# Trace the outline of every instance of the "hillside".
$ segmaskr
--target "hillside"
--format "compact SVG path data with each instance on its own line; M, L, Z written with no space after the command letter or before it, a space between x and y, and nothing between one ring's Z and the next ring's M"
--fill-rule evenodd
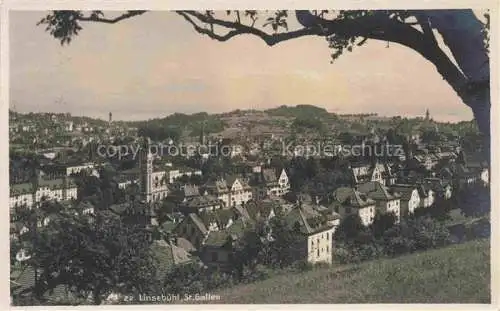
M296 106L282 106L275 108L265 110L266 113L272 116L280 116L294 118L308 118L319 119L329 117L330 113L326 109L318 107L311 105L298 105Z
M267 280L251 284L238 286L217 292L223 300L217 303L236 303L240 304L253 303L263 304L268 303L490 303L490 240L474 241L441 249L409 255L393 259L378 260L354 266L319 268L307 272L290 275L280 275Z

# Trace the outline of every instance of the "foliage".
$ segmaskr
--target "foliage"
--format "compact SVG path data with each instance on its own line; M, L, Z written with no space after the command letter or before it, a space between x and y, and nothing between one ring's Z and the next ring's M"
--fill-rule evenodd
M149 246L149 235L140 227L123 224L118 217L107 211L96 211L95 216L82 214L70 209L51 213L52 217L47 225L31 231L35 235L23 235L31 259L27 261L30 266L43 268L36 283L34 291L35 297L41 298L42 294L60 285L68 286L75 296L84 299L91 296L93 303L99 304L112 292L124 293L148 291L153 286L154 272L154 260L150 253Z
M302 235L293 228L291 228L285 219L281 216L272 217L270 226L271 228L272 241L268 244L269 250L265 251L265 253L268 257L264 259L265 263L278 268L283 268L288 266L295 262L298 258L298 254L301 250L305 240Z
M177 142L186 131L191 136L195 136L197 137L201 135L202 129L205 134L221 132L225 127L225 123L216 116L203 112L189 115L180 113L175 113L160 119L154 119L143 122L138 122L134 125L138 127L138 131L139 136L145 136L150 138L155 141L162 141L169 138Z
M250 271L254 270L261 259L263 251L266 246L263 241L265 238L265 232L256 226L246 229L242 237L238 239L233 247L233 265L238 278L243 279L245 267Z
M447 245L451 242L450 238L450 234L445 224L438 220L435 220L425 215L421 216L413 216L407 219L403 219L400 223L395 224L395 216L392 214L381 214L377 213L373 223L370 227L365 227L361 224L361 220L357 214L350 215L343 220L337 229L334 236L336 242L334 253L334 258L340 263L358 262L377 258L383 256L394 256L417 251L441 247Z
M426 128L421 131L421 135L420 137L422 141L423 142L427 144L435 144L440 142L443 141L443 138L441 134L433 128Z
M323 119L329 117L330 113L326 109L317 107L312 105L299 105L291 107L287 106L282 106L265 110L265 112L271 116L276 116L294 118L301 120L314 119Z
M334 236L334 240L339 241L343 241L350 242L355 240L359 235L361 233L366 231L366 227L362 224L362 220L358 214L350 214L343 218L340 224L336 230Z
M325 125L320 120L316 118L296 117L291 126L293 130L297 132L301 132L305 130L312 130L317 132L321 134L322 133L326 132Z
M394 227L396 223L396 215L393 213L382 213L378 211L377 211L375 215L374 220L371 226L371 229L375 237L375 238L379 238L388 230Z
M460 190L455 194L455 200L456 205L461 211L465 216L472 217L478 217L488 215L491 211L491 205L490 188L477 183L475 186Z

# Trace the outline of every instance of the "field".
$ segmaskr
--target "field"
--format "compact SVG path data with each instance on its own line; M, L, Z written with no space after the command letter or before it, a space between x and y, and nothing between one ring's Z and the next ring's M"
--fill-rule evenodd
M469 242L440 249L389 259L378 260L355 265L337 267L317 268L306 272L289 275L282 275L251 284L237 286L218 292L222 300L216 303L235 303L239 304L254 303L258 304L275 303L490 303L490 239Z

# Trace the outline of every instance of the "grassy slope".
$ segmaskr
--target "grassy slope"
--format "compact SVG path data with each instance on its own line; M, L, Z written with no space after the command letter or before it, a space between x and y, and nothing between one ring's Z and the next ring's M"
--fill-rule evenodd
M299 274L278 276L270 279L252 284L236 286L219 292L222 300L217 303L321 303L490 303L490 240L478 240L441 249L409 255L393 259L378 260L355 266L320 268Z

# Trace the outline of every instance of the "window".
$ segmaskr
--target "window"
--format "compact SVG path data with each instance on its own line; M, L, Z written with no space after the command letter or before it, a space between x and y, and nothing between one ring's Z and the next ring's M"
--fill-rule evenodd
M212 252L212 256L211 257L212 261L217 261L218 260L218 256L217 252Z
M320 251L318 247L317 252L317 256L321 255L320 254Z
M326 233L326 239L329 240L329 233Z
M327 245L326 247L326 251L328 252L329 251L329 247Z

